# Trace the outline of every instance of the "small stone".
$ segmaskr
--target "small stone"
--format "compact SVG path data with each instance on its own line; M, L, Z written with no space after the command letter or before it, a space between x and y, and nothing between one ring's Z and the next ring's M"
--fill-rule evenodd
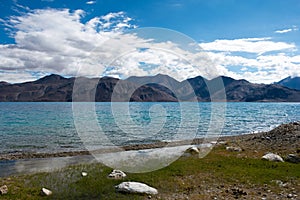
M218 144L222 145L226 145L228 143L225 141L219 141Z
M186 152L187 153L194 155L195 154L199 154L200 152L198 148L196 147L191 147L187 149Z
M43 187L41 191L42 195L48 196L52 195L52 191L48 189L44 188Z
M239 147L228 146L229 147L226 147L227 152L228 151L235 152L240 152L243 150Z
M278 155L273 153L269 153L267 154L266 154L263 156L262 157L263 160L266 160L276 162L284 162L284 160Z
M285 159L285 161L293 163L300 163L300 156L299 156L295 154L289 154Z
M1 195L6 194L8 193L8 189L7 185L4 185L0 187L0 193Z
M85 177L89 174L87 172L83 172L81 173L82 177Z
M288 193L287 198L293 198L293 194L289 194Z
M116 170L116 169L112 171L108 176L108 178L115 179L121 179L126 177L127 176L123 171L119 170Z
M115 187L117 192L133 193L146 194L150 195L154 195L158 194L158 193L157 189L154 188L147 185L143 183L135 182L122 182L122 183L116 186Z

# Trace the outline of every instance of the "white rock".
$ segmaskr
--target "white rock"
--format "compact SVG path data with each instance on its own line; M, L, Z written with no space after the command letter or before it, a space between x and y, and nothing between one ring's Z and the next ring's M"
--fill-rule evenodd
M113 170L108 176L108 178L115 179L121 179L126 177L127 176L123 171L119 170Z
M277 162L284 162L284 160L278 155L273 153L269 153L267 154L266 154L263 156L262 157L263 160L265 160Z
M145 194L154 195L158 194L158 193L157 189L154 188L147 185L143 183L135 182L122 182L122 183L116 186L116 191L120 192L131 193L136 193Z
M41 191L43 195L48 196L52 195L52 191L48 189L44 188L43 187Z
M229 147L226 147L227 152L228 151L232 151L233 153L233 151L240 152L243 150L239 147L227 146Z
M8 189L7 185L4 185L0 187L0 193L1 195L6 194L8 193Z
M225 141L219 141L218 144L222 145L226 145L228 143Z
M186 152L186 153L195 154L199 154L200 152L198 148L196 147L191 147L187 149Z
M83 172L81 173L82 177L85 177L89 174L87 172Z

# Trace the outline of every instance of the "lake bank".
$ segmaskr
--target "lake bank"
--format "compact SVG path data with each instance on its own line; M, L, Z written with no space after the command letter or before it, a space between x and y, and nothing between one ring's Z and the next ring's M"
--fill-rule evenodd
M37 173L30 175L13 176L0 179L1 185L6 184L9 189L9 194L1 196L1 199L38 199L45 198L40 195L40 191L42 187L47 187L53 191L53 195L45 199L148 199L150 195L140 195L116 193L114 187L123 181L138 181L143 182L158 189L159 194L150 197L153 199L254 199L297 199L300 191L300 165L287 162L281 163L265 161L261 160L261 155L271 151L284 157L289 154L299 152L300 138L300 124L297 122L294 123L284 124L270 131L261 133L220 138L219 142L207 156L201 159L197 156L183 156L170 165L159 170L147 173L128 173L126 178L122 180L112 180L106 178L112 169L101 164L94 163L74 165L51 172L47 173ZM235 147L240 147L242 151L229 151L225 148L230 146ZM86 171L89 175L85 177L80 176L82 171Z
M160 142L149 144L142 144L119 147L115 147L92 151L65 152L49 154L41 153L5 154L0 155L0 163L1 171L0 175L2 177L20 174L27 174L41 172L48 172L60 169L72 165L88 163L98 163L97 157L102 156L104 160L106 156L113 156L120 157L121 153L125 156L131 156L141 152L148 154L152 149L156 149L162 157L167 152L173 152L172 148L180 149L183 155L184 150L190 147L195 146L199 148L210 148L222 145L238 148L240 148L239 156L243 157L258 158L269 152L274 152L284 157L290 154L299 154L300 148L300 126L299 122L292 122L294 123L284 124L279 126L271 131L258 133L248 134L236 136L229 136L217 138L206 138L172 142Z

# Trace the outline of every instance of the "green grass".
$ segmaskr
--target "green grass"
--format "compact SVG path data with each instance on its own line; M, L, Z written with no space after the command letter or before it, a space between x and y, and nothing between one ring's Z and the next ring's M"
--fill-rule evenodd
M143 182L158 189L161 196L171 194L189 192L199 189L200 184L203 188L203 184L212 185L232 185L236 184L250 187L254 185L261 188L264 184L269 184L276 189L277 185L271 180L291 181L296 182L299 186L300 180L300 165L288 163L274 163L251 158L238 158L235 153L229 153L220 148L213 150L207 157L200 159L196 156L188 157L182 157L167 167L159 170L147 173L129 174L125 181L138 181ZM49 173L42 173L13 177L9 180L5 179L0 179L1 185L7 184L9 188L9 193L0 197L0 199L98 199L144 199L148 197L143 195L122 194L115 192L114 186L122 182L124 180L115 180L107 179L107 175L113 170L100 164L91 164L89 165L79 165L70 167ZM40 191L43 186L53 191L53 195L49 197L44 197L40 195ZM81 171L88 171L88 177L81 177Z

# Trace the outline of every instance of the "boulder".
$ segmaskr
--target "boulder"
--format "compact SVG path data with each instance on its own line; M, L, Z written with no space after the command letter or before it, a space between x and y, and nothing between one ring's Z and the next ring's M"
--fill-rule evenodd
M6 194L8 193L8 189L7 185L4 185L0 187L0 193L1 195Z
M43 195L48 196L52 195L52 191L48 189L44 188L42 188L41 193Z
M285 159L285 161L293 163L300 163L300 156L295 154L289 154Z
M226 147L227 152L228 151L235 152L240 152L243 150L239 147L228 146L229 147Z
M154 188L147 185L143 183L137 182L122 182L122 183L116 186L115 185L116 191L120 192L129 193L136 193L143 194L154 195L158 194L158 193L157 189Z
M127 176L123 171L119 170L116 170L116 169L112 171L108 176L108 178L115 179L121 179L126 177Z
M263 156L262 157L263 160L265 160L277 162L284 162L284 160L278 155L273 153L269 153L267 154L266 154Z

